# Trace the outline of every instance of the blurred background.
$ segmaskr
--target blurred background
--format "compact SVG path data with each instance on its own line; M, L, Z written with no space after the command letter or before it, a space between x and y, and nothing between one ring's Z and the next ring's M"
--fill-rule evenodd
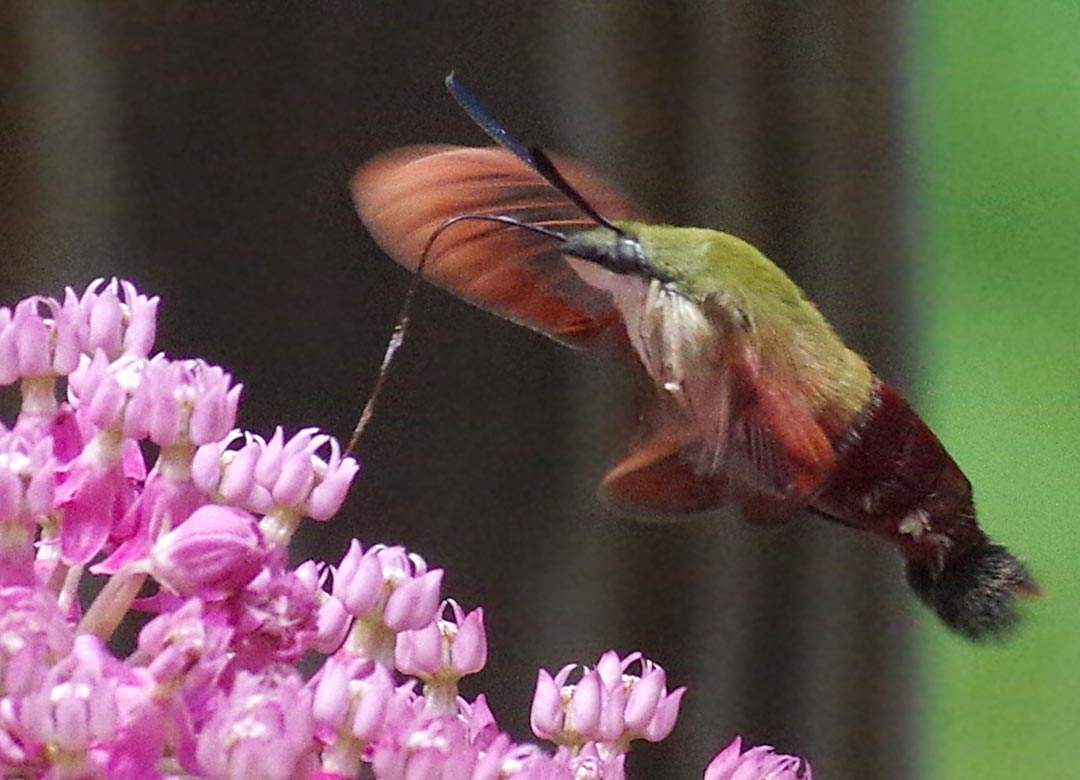
M811 758L818 778L857 780L1067 777L1080 724L1080 598L1077 469L1080 432L1080 47L1080 5L1062 0L1024 3L922 2L723 0L672 4L577 0L222 3L13 1L0 5L0 302L118 274L163 297L159 349L221 363L246 385L240 424L258 432L315 425L346 438L372 383L409 277L380 253L353 215L346 184L355 168L378 151L414 142L486 143L442 90L451 67L512 129L531 141L588 159L661 221L721 228L755 243L800 282L852 346L868 355L881 376L908 392L974 482L984 527L1029 560L1049 596L1027 609L1024 630L1006 645L973 647L947 635L908 596L897 557L874 540L803 517L765 532L723 515L681 525L640 525L598 507L593 487L632 438L630 392L613 368L485 315L429 288L419 295L412 331L359 453L364 467L347 506L333 523L302 529L303 555L338 560L349 538L406 545L447 571L447 592L468 607L485 606L492 660L466 693L487 691L501 724L525 739L534 670L594 660L607 648L644 651L689 689L679 726L667 742L631 751L632 778L693 778L736 734Z

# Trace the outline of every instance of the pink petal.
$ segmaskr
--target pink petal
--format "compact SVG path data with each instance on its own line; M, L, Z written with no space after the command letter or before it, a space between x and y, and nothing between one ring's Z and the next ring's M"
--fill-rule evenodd
M54 737L58 747L63 750L72 751L82 750L90 745L88 702L84 699L77 698L69 693L54 704L54 720L55 728ZM68 686L76 685L69 682Z
M623 673L626 667L628 662L641 656L638 652L627 657L626 662L622 661L614 650L609 650L602 655L595 667L605 687L609 688L621 681Z
M548 672L544 670L539 670L530 713L530 724L535 735L543 739L554 740L562 731L564 723L564 709L560 687Z
M633 684L626 706L625 716L627 728L635 732L642 732L655 715L660 698L665 692L666 676L659 667L655 667Z
M330 657L323 665L319 673L318 683L315 687L312 709L312 714L320 726L329 726L332 733L337 731L344 723L350 707L349 684L354 668L347 662Z
M13 324L15 345L18 358L18 371L20 376L25 377L45 376L51 372L49 341L49 330L40 316L34 311L36 304L25 306L31 302L27 300L17 307Z
M191 473L192 481L208 496L218 492L219 484L222 473L221 459L222 455L220 446L216 443L211 443L198 448L194 454L191 466Z
M338 467L325 475L320 483L312 490L307 502L306 512L312 519L322 521L329 519L339 510L359 469L359 465L355 459L349 457L342 460Z
M733 773L739 762L742 744L741 737L736 737L732 742L712 759L705 771L703 780L730 780Z
M394 590L388 599L383 619L385 625L397 631L422 628L433 619L438 606L443 573L442 569L435 569L418 578L412 579Z
M0 521L14 520L20 517L23 491L21 478L5 468L0 468Z
M294 507L300 505L306 498L314 483L314 472L311 456L306 453L300 453L288 458L283 462L280 476L271 489L271 494L278 505L285 507Z
M110 355L115 355L119 352L122 317L114 283L104 290L91 307L88 320L88 332L83 349L90 354L97 348Z
M255 469L260 453L257 445L251 443L236 451L231 460L225 468L218 489L225 500L236 505L243 505L248 499L255 485Z
M649 741L657 742L666 738L673 729L678 717L681 700L686 691L686 687L681 687L667 696L658 706L656 714L642 735Z
M18 354L15 339L15 330L11 323L12 316L10 310L6 307L0 307L0 386L10 385L19 379L18 362Z
M342 602L350 614L359 617L367 615L377 604L382 594L385 583L382 566L377 557L369 551L365 555L358 541L353 539L349 549L335 573L332 594Z
M388 670L377 663L372 673L363 683L351 726L351 731L354 737L362 742L371 742L377 738L387 715L389 701L393 694L393 684Z
M395 652L395 666L404 674L428 678L435 676L443 669L442 651L444 640L437 623L433 622L420 630L404 631L398 635Z
M138 294L134 284L122 280L121 285L124 291L124 297L130 312L129 318L123 344L125 354L146 357L151 350L156 333L156 320L157 310L160 299L156 296L151 298Z
M624 715L626 707L626 690L621 681L616 684L603 690L601 696L602 701L600 721L597 726L596 737L600 740L607 742L613 742L619 739L623 734L625 727Z
M284 446L283 441L283 430L279 425L261 452L258 464L255 472L257 481L264 485L271 485L276 482L281 472Z
M331 596L326 596L319 607L317 622L317 637L312 647L315 651L327 654L332 653L340 647L346 636L351 625L352 617L339 600Z
M601 719L602 697L602 682L598 673L595 669L587 672L576 686L570 701L568 719L570 729L588 739L595 739Z
M485 666L487 658L487 649L486 634L483 621L483 608L478 608L466 616L464 620L459 622L458 630L451 646L452 667L461 675L478 673Z

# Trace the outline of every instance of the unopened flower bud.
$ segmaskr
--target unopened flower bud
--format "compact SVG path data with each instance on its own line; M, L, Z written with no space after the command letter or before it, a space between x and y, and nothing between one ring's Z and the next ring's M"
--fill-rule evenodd
M197 509L178 527L160 537L153 546L149 555L152 575L168 588L183 596L198 595L207 599L214 599L239 591L254 578L268 561L268 554L254 517L242 510L216 505L207 505Z

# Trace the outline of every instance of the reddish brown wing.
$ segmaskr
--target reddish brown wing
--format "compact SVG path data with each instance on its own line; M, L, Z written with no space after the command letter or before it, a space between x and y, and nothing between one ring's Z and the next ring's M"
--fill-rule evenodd
M657 334L658 346L641 348L646 366L659 390L675 379L671 392L661 391L661 399L652 418L652 431L607 474L601 493L617 505L634 510L675 515L705 511L729 504L738 506L748 518L761 521L780 518L805 505L833 472L836 456L830 437L817 421L804 395L780 380L763 362L756 344L745 334L733 334L718 340L708 350L679 350L679 339L664 337L676 327L663 320L679 321L678 308L664 307L663 303L641 316L624 300L629 330L645 322L642 332ZM649 363L650 354L662 358Z
M623 510L652 515L682 515L711 510L734 502L727 479L721 474L698 474L679 441L662 436L651 436L639 443L607 473L599 489L600 496Z
M399 149L367 162L352 179L352 191L360 217L383 249L400 264L415 270L428 239L447 219L464 214L500 215L562 231L595 227L594 223L527 166L504 149L426 146ZM557 240L515 227L467 220L449 227L433 244L425 268L425 276L468 302L573 346L587 346L603 334L619 331L621 320L607 293L583 282L557 251ZM615 220L632 216L623 195L571 160L554 158L560 173L601 213Z
M625 510L663 515L685 515L735 505L747 519L765 523L780 520L806 505L823 485L835 466L835 453L828 442L820 437L820 428L810 420L783 420L781 430L754 411L733 421L726 434L721 460L714 465L716 441L707 441L696 428L660 430L640 441L608 472L601 486L601 496ZM791 444L795 452L784 448Z

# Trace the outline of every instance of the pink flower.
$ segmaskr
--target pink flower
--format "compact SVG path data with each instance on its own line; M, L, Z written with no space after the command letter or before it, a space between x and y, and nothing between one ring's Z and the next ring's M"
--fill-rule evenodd
M317 582L290 571L275 571L265 567L246 588L234 598L221 606L228 611L228 620L237 632L232 645L238 667L252 670L264 667L272 663L294 663L320 642L320 604L324 595Z
M460 697L457 701L459 716L466 726L470 741L481 747L488 745L500 732L485 695L481 694L471 703Z
M199 360L170 360L160 353L151 359L127 355L111 361L99 350L90 358L84 357L70 379L69 396L81 419L98 430L114 431L132 439L148 438L161 447L201 445L210 442L216 442L228 433L234 422L242 385L231 386L231 376L220 368Z
M207 499L190 480L194 446L214 437L224 436L233 424L241 386L230 387L231 379L227 373L202 361L170 361L161 354L148 361L127 356L109 365L99 350L92 361L84 361L72 382L72 398L89 424L102 426L91 445L76 459L62 493L70 526L63 540L66 560L85 564L100 548L108 535L118 547L109 558L96 566L95 572L113 574L124 565L144 559L159 535L179 525ZM137 500L126 499L124 478L132 478L129 440L147 437L161 447L159 457Z
M60 329L73 328L80 351L91 355L96 350L102 350L111 360L127 354L146 358L152 347L156 330L156 316L159 298L149 298L139 293L132 282L114 279L103 287L104 279L95 279L79 298L71 288L66 288L60 320L63 324Z
M202 491L216 501L259 513L265 513L272 507L273 503L269 490L255 481L255 470L266 444L262 438L255 434L234 430L222 440L205 444L199 447L194 456L192 466L192 478ZM235 443L243 441L238 448L232 448Z
M357 777L365 749L381 736L395 690L390 672L383 666L338 653L327 660L308 686L314 690L313 714L315 719L317 736L323 744L322 767L323 771L333 771L348 777Z
M15 424L0 420L0 764L15 777L63 779L158 780L177 777L256 780L373 778L394 780L624 780L626 752L632 739L661 740L674 726L684 689L668 692L665 671L636 654L605 653L593 668L568 666L554 675L540 672L531 711L534 731L559 745L554 755L502 733L482 693L470 701L458 696L458 680L485 667L488 641L481 608L467 613L452 599L440 603L443 573L401 547L352 545L336 569L310 560L290 570L288 545L303 516L323 521L338 511L359 468L332 437L308 427L288 439L279 427L269 439L233 430L241 389L224 370L201 361L150 357L158 299L141 296L129 282L97 280L81 296L68 288L62 302L37 295L0 312L0 385L18 383L23 402ZM738 740L712 762L704 780L798 780L799 760L759 748L742 753ZM104 644L135 610L157 614L139 631L138 649L123 659ZM323 664L306 684L294 665L319 663ZM57 402L56 383L67 376L67 401ZM148 475L143 452L157 449L157 459ZM396 670L418 678L395 685ZM81 587L93 576L101 588Z
M452 612L452 619L439 619L418 630L402 632L397 636L396 663L398 670L405 674L416 676L425 681L439 680L455 682L465 675L479 672L486 662L487 647L483 621L483 609L478 609L466 614L453 599L444 600L442 611L444 615L449 608Z
M613 650L603 655L597 665L597 670L607 691L623 691L624 701L622 716L624 731L620 739L627 740L639 738L654 742L664 740L674 727L682 697L686 689L680 688L669 694L666 688L666 673L660 666L642 657L640 653L633 653L621 660ZM627 670L636 663L640 666L640 675L627 674Z
M395 660L398 670L405 674L417 676L425 683L424 692L431 711L451 712L456 709L457 683L461 677L480 671L486 662L487 648L482 609L477 609L466 615L456 601L448 600L443 603L443 615L448 608L452 611L453 619L439 619L418 630L401 632L397 637Z
M812 771L809 763L805 763L798 757L774 753L770 746L760 746L752 748L743 753L741 738L736 737L734 741L714 758L705 770L704 780L812 780Z
M34 581L35 539L39 524L45 522L48 515L53 511L56 476L56 462L52 455L52 441L47 437L34 442L15 432L2 432L0 436L0 585L31 585Z
M124 435L134 438L147 438L162 447L188 443L197 446L222 439L233 428L242 385L231 386L231 376L222 369L200 360L170 360L160 353L144 364L137 386L132 391L125 415Z
M51 666L70 652L74 638L74 631L59 608L53 595L45 591L24 587L0 588L0 697L9 696L19 697L38 687Z
M145 357L125 356L112 361L99 349L92 357L83 357L77 369L70 375L68 383L68 394L70 402L78 409L81 420L93 426L95 430L123 432L124 418L131 396L139 386L146 363Z
M68 375L77 368L81 354L89 355L101 348L111 360L126 354L146 357L154 339L158 299L142 296L130 282L118 282L115 278L102 289L103 279L91 283L81 298L67 287L63 304L45 296L32 296L18 303L13 311L4 307L0 308L0 385L10 384L20 378Z
M120 439L114 432L102 431L93 438L74 460L62 469L59 475L60 483L56 493L57 508L63 511L60 533L60 549L63 560L68 564L86 565L97 555L111 536L116 537L119 525L138 496L133 481L145 479L145 464L136 442Z
M120 519L113 524L112 535L119 544L109 557L92 567L93 573L114 574L129 565L144 565L153 544L161 535L183 523L201 506L206 505L206 498L189 479L190 454L183 448L162 448L158 461L147 478L138 496Z
M607 748L594 742L588 742L575 751L562 747L556 755L556 759L568 767L574 780L625 780L625 753L612 754Z
M256 480L268 490L275 505L286 508L293 508L318 520L324 520L333 515L339 507L358 467L353 458L341 458L339 445L336 440L311 428L302 430L285 443L280 426L262 453L256 466ZM325 445L330 445L330 458L326 462L314 454Z
M0 385L12 384L21 378L65 375L73 370L77 365L80 352L75 338L54 341L55 331L55 319L59 312L59 305L55 300L41 296L32 296L18 303L13 310L0 306Z
M587 775L574 775L569 756L551 756L534 745L516 744L483 715L490 714L484 703L477 712L455 716L426 714L415 708L391 708L381 738L372 745L371 762L375 777L385 780L504 780L576 780ZM475 705L463 705L464 710L476 709ZM478 730L472 727L481 724Z
M355 656L373 659L388 666L394 663L395 637L398 632L423 628L433 620L438 606L443 573L441 569L428 570L425 562L420 556L408 553L402 548L373 545L366 553L354 539L348 552L334 572L333 594L356 619L345 647Z
M107 776L109 766L124 767L124 776L151 777L164 746L162 736L140 726L156 711L150 697L151 690L140 678L111 656L98 638L83 634L76 638L71 654L51 668L38 688L19 699L5 699L0 710L0 716L7 723L24 759L33 763L44 762L53 765L55 777Z
M229 659L229 647L233 633L232 627L209 620L201 600L193 598L174 611L160 615L145 625L139 633L137 661L145 667L157 685L174 691L180 685L189 701L193 715L199 720L203 706L208 699Z
M621 660L613 650L603 655L594 669L581 667L581 677L575 685L568 684L569 676L578 668L575 664L564 667L554 677L544 670L539 671L531 715L533 733L560 745L579 746L589 742L599 743L614 753L624 753L632 739L642 738L651 741L660 741L669 734L674 725L685 688L680 688L669 694L666 689L666 676L659 666L634 653ZM634 662L640 662L641 676L625 674Z
M293 572L297 579L312 593L318 606L316 634L311 648L317 652L329 655L337 651L343 643L350 627L352 619L341 602L324 589L329 576L329 567L324 564L318 564L314 561L304 561Z
M439 594L443 573L441 569L428 570L425 561L418 555L406 552L403 548L374 545L365 553L357 541L353 540L349 550L336 571L333 592L353 615L367 619L376 617L384 624L395 631L415 630L423 627L433 620L439 603Z
M312 694L296 671L286 667L272 667L260 673L239 672L230 692L218 702L217 709L198 737L197 758L202 772L219 780L289 780L308 776L315 768L314 722L311 709Z
M230 660L229 645L233 632L229 626L221 624L206 613L200 599L190 599L174 612L162 614L143 627L138 639L138 650L128 663L137 664L154 683L154 698L159 708L158 716L151 721L156 729L167 733L167 748L188 772L195 772L199 766L196 757L196 735L212 716L226 686L226 670Z
M487 660L487 639L484 629L484 609L474 609L467 616L455 600L443 601L443 616L449 608L454 618L435 620L423 628L398 634L395 655L396 667L400 672L417 676L424 682L424 694L432 704L440 700L444 712L449 712L456 708L457 684L462 676L480 671Z
M196 595L205 600L216 600L240 591L259 574L270 558L253 515L238 509L214 505L207 505L195 510L181 525L160 537L151 548L149 556L151 572L156 579L175 593L185 597Z
M335 439L312 428L302 430L286 442L283 431L279 426L268 442L254 434L234 431L222 441L205 444L196 454L193 465L193 477L200 488L217 500L280 518L282 543L286 545L297 520L303 516L324 521L338 511L359 468L354 458L341 456L339 443ZM329 448L329 458L325 460L316 453L323 448ZM238 449L230 448L242 440Z
M497 777L498 764L509 745L509 737L498 740L483 753L469 741L465 727L457 718L449 717L420 718L395 724L389 734L375 744L372 756L372 765L376 776L382 780L411 780L418 777L427 780L467 780L487 776ZM492 763L495 773L486 768Z

